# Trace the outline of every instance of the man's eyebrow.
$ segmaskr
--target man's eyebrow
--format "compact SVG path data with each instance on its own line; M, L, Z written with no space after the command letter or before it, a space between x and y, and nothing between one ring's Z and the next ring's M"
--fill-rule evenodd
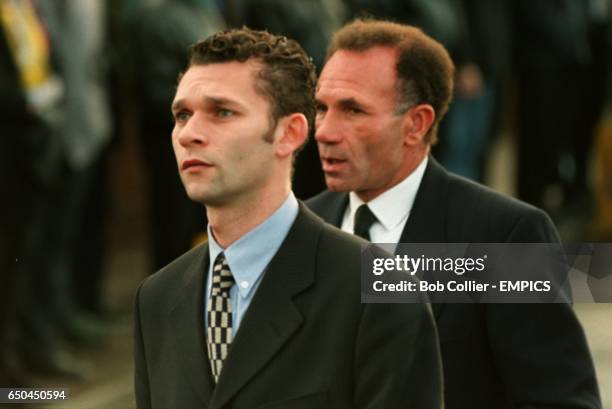
M172 105L171 106L171 111L174 112L175 112L181 109L184 104L184 98L180 98L178 99L173 101Z
M227 105L242 106L238 101L234 100L224 97L218 97L206 96L208 97L204 97L204 103L216 106L221 105Z
M233 106L239 108L245 107L240 102L224 97L219 97L207 96L203 98L205 104L213 106L220 106L218 105L227 106ZM171 108L172 112L175 112L183 107L185 103L185 98L179 98L173 102Z
M351 97L351 98L342 99L338 101L340 105L346 108L362 108L362 105L355 99Z

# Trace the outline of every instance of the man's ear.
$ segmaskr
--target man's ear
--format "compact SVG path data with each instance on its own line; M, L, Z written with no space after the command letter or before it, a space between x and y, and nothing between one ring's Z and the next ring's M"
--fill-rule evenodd
M281 157L291 156L305 141L308 136L308 122L305 116L300 113L294 113L280 119L277 130L280 135L276 138L274 143L276 147L275 150L277 155Z
M404 143L410 146L416 146L422 144L425 137L429 131L435 119L436 115L432 106L428 104L419 104L409 109L404 115L402 126L402 130L404 137Z

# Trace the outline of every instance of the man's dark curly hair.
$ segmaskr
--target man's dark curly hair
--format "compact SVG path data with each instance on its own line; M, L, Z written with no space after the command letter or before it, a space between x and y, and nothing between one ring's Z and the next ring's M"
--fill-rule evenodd
M391 47L397 50L398 56L395 69L398 81L398 101L396 107L396 114L402 114L415 104L428 104L432 106L436 114L436 118L424 140L425 143L435 144L437 140L437 132L439 124L446 113L452 98L454 71L454 65L447 51L440 43L423 33L419 28L386 21L367 18L357 19L343 27L334 34L327 51L327 60L337 51L344 50L364 52L376 46Z
M235 61L242 62L253 59L262 63L262 68L257 74L255 86L257 91L270 101L272 109L271 115L273 123L283 117L293 113L301 113L306 116L310 129L313 129L315 110L314 96L316 83L315 68L311 60L296 41L282 36L273 35L266 31L257 31L244 27L240 29L230 29L219 32L191 46L190 65L202 65Z

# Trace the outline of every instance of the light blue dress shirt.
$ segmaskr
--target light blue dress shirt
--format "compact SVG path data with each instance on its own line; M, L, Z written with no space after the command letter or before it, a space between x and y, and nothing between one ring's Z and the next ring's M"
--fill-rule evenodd
M236 282L230 290L230 296L232 308L232 325L234 337L236 335L242 319L250 304L263 277L263 273L283 242L297 216L299 208L298 201L291 191L289 196L277 210L267 219L224 250L215 240L209 224L208 229L210 263L207 277L204 304L204 317L205 329L207 325L207 300L211 292L212 267L219 253L224 252L227 262Z

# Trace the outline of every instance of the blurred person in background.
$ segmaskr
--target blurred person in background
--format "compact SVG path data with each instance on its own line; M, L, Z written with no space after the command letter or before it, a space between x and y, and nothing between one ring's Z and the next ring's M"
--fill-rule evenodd
M532 0L513 1L518 77L518 193L520 198L550 211L554 218L560 220L589 218L592 211L592 195L588 174L588 159L593 139L595 127L600 118L604 104L605 83L609 73L609 37L606 33L610 24L606 9L610 3L597 0ZM568 237L579 240L584 237L582 231L573 229Z
M57 108L63 92L61 83L51 68L49 43L42 23L30 1L14 1L2 0L0 4L0 106L0 171L1 188L3 193L0 215L0 299L2 303L0 310L0 383L3 387L24 385L25 366L22 360L21 342L25 339L24 322L29 316L38 314L42 309L42 305L34 299L31 284L34 273L30 267L41 243L32 224L37 200L55 186L58 172L58 141L50 126L57 118Z
M93 316L101 311L102 297L102 285L105 269L106 211L109 195L106 186L108 148L111 140L113 125L107 90L108 60L106 56L106 11L105 2L100 0L84 2L73 0L64 0L56 2L39 2L38 6L52 41L57 69L65 84L65 95L62 105L62 119L57 128L63 147L63 164L60 185L50 199L48 213L49 222L45 239L45 269L57 290L62 292L54 303L61 328L67 338L76 342L96 343L105 337L105 327Z
M595 179L596 213L591 229L593 239L597 241L612 241L612 71L611 67L612 61L612 0L607 0L606 5L606 23L602 30L601 40L607 52L604 59L599 61L607 74L607 86L605 92L605 105L603 119L599 125L595 146Z
M485 163L489 147L498 129L502 86L509 78L511 71L511 14L508 0L492 0L483 2L479 0L459 0L462 18L460 35L453 48L449 50L456 65L456 72L454 97L440 129L440 145L434 149L434 153L448 170L473 180L483 182Z
M612 0L589 0L588 23L588 39L591 52L590 62L582 73L580 79L582 104L579 114L580 122L579 127L582 131L573 134L571 151L575 164L573 177L564 184L564 193L566 197L563 206L563 213L559 223L571 224L572 220L578 220L576 237L584 240L585 238L596 239L597 231L588 229L592 215L596 216L594 210L594 199L597 194L597 172L596 167L592 166L598 156L598 149L606 149L604 144L596 145L596 137L603 138L608 137L611 100L610 89L612 85Z
M4 0L2 4L3 24L26 98L26 109L32 118L32 124L43 123L47 132L38 134L32 155L25 151L23 166L32 173L43 177L17 180L30 190L31 211L24 221L23 241L19 243L18 260L13 270L20 282L16 292L18 324L14 336L18 341L12 355L13 361L36 373L74 377L81 377L86 367L67 351L67 341L79 346L101 342L107 334L105 327L84 310L75 293L85 291L90 302L100 301L101 295L104 231L100 214L90 214L97 210L87 206L88 195L98 196L97 183L105 172L104 155L110 136L111 123L103 84L104 66L99 63L104 44L104 1L79 1L37 2L22 0ZM77 244L83 239L96 255L87 263L77 266L80 256ZM22 126L23 140L30 142L29 131L33 125ZM104 202L105 195L97 200Z

